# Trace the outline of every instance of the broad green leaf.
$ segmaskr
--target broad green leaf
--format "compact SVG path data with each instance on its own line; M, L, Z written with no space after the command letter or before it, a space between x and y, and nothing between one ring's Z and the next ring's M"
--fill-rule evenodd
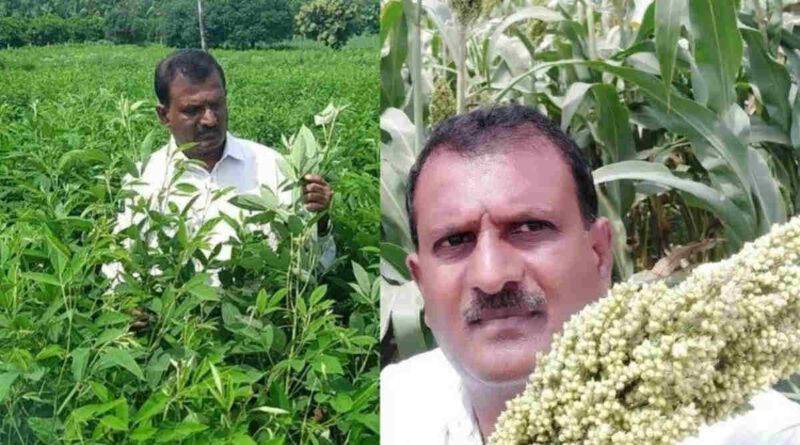
M768 232L773 224L786 222L787 215L784 201L779 188L779 182L774 178L765 158L768 154L766 152L749 147L751 181L753 188L753 192L756 196L759 209L759 233L764 234Z
M352 262L352 266L354 275L357 283L359 287L364 293L368 295L371 289L369 276L365 269L359 264L355 262Z
M89 356L90 350L89 348L78 348L73 350L71 354L72 358L72 362L71 369L73 376L74 381L79 382L81 381L86 368Z
M49 345L41 350L36 356L35 359L38 361L47 359L53 357L62 357L65 352L63 348L59 345L53 344L54 345Z
M130 351L117 348L113 348L105 351L100 357L98 363L98 368L103 369L113 367L121 367L127 370L141 380L144 380L143 372L130 353Z
M32 280L38 282L53 285L59 287L61 286L61 284L57 277L50 274L34 272L26 272L21 274L24 277Z
M593 86L591 90L597 104L597 112L598 118L596 136L596 140L601 144L604 164L633 159L637 155L629 121L629 114L627 109L622 103L615 88L608 84L598 84ZM629 210L634 198L634 191L631 184L610 184L608 188L609 196L618 214L623 215Z
M703 78L708 89L708 108L718 113L724 112L735 100L734 83L742 62L743 52L742 39L737 26L736 7L736 0L690 0L689 5L689 12L694 48L694 55L698 70Z
M343 413L347 412L351 410L353 406L353 402L352 398L348 395L344 393L339 393L329 401L331 405L337 413Z
M101 150L95 149L77 149L66 152L62 155L58 167L60 171L64 172L67 168L95 163L105 164L110 161L108 154Z
M244 433L235 433L229 440L229 445L257 445L257 443L248 435Z
M655 0L655 39L656 54L658 59L662 79L665 85L669 87L672 83L674 76L676 58L681 28L681 22L686 13L686 0Z
M572 119L585 98L588 91L594 84L581 82L574 82L569 86L562 103L562 114L561 127L563 131L567 130L571 124Z
M685 192L693 195L704 208L713 212L727 226L731 228L736 235L740 237L739 241L746 240L752 229L738 208L725 195L704 184L694 181L677 177L664 165L645 161L632 160L606 165L599 168L593 172L595 184L601 184L607 182L626 179L631 180L644 180Z
M382 242L380 245L380 252L381 258L386 260L394 269L402 275L405 280L410 280L411 278L410 272L405 263L406 258L408 254L405 250L396 244L388 242Z
M11 387L18 377L20 373L14 372L7 372L0 375L0 402L4 402L9 393L11 388Z
M325 375L338 374L343 374L343 369L340 362L336 357L324 354L314 361L312 365L315 370Z
M109 415L100 419L100 423L105 426L113 430L118 431L128 431L128 423L115 416Z
M380 40L382 46L387 48L382 54L380 61L381 91L381 109L392 107L402 107L406 96L405 86L402 75L403 66L408 54L408 28L402 0L391 0L382 5L381 12ZM384 43L388 38L388 44Z
M741 33L747 44L747 53L749 64L748 74L750 82L756 85L771 120L778 124L785 131L789 131L791 123L791 116L792 112L788 95L791 83L789 74L784 65L773 59L764 45L763 36L759 31L747 28L742 28Z
M312 306L317 303L326 295L327 289L327 285L321 285L314 289L309 297L309 301Z
M176 425L161 429L155 440L156 443L174 443L182 440L192 435L205 430L209 427L199 422L185 421Z
M166 406L170 399L168 395L160 391L159 391L150 396L150 397L140 408L133 417L133 422L137 424L154 416L162 412Z

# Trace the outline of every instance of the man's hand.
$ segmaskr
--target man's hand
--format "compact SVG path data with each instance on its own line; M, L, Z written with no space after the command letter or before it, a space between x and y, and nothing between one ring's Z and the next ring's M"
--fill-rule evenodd
M303 193L302 197L305 204L306 209L312 212L319 212L327 209L330 205L333 191L329 184L319 175L309 174L304 176L305 184L302 189Z

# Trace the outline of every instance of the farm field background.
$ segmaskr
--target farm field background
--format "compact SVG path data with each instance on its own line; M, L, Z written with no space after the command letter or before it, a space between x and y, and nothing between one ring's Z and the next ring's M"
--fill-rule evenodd
M194 279L186 255L200 257L193 240L164 238L160 248L123 251L112 228L125 196L120 186L123 175L169 139L154 112L153 72L156 62L173 50L162 46L71 45L0 50L0 274L0 442L80 441L84 443L170 442L201 443L377 443L378 240L379 236L377 37L361 37L338 52L312 45L296 48L244 51L211 51L226 71L230 132L280 150L282 140L308 125L321 145L327 134L313 120L330 102L346 108L339 115L330 149L329 180L337 193L330 213L338 252L335 266L321 278L299 266L285 272L298 251L294 229L272 253L257 236L237 244L220 289L212 289ZM157 264L165 276L145 279L112 293L100 267L121 258L144 271ZM145 334L128 329L134 310L142 306L155 311L157 320ZM167 215L151 215L154 228L177 223ZM165 310L171 304L182 310L179 315Z

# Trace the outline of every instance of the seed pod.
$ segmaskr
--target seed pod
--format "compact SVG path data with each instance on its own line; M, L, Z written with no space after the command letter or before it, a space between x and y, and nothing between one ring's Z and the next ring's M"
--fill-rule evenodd
M489 443L496 445L580 443L589 444L672 444L697 433L701 425L716 422L747 409L747 401L760 390L800 370L800 216L795 218L749 244L728 260L698 266L685 281L672 288L660 281L640 285L624 283L614 286L608 296L587 307L565 324L562 334L554 336L549 353L536 355L537 365L523 394L509 402Z
M456 103L455 96L445 76L436 79L434 83L429 109L430 113L430 122L433 125L456 114Z
M480 0L450 0L450 4L451 8L462 25L469 25L480 15L482 7Z

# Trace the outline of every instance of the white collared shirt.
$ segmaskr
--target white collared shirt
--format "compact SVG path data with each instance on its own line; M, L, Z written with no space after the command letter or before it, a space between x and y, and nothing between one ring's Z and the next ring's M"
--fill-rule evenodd
M260 194L261 187L265 186L273 190L281 203L292 203L292 191L279 192L279 187L285 178L278 168L279 152L258 143L236 137L227 132L225 147L221 158L210 171L198 165L186 165L187 157L178 150L172 137L168 144L152 154L144 165L139 178L126 180L127 186L145 199L157 196L169 187L174 175L182 163L186 169L175 184L189 184L198 190L190 193L171 193L165 202L172 202L182 209L188 204L194 195L200 195L188 210L187 217L191 229L197 229L205 222L223 213L240 221L249 212L233 205L230 201L233 196L245 194ZM210 246L224 245L216 258L223 260L230 258L231 246L223 244L235 236L235 230L223 221L215 225L209 236ZM325 270L333 264L336 254L335 244L330 233L316 240L321 247L320 266ZM126 210L118 215L116 229L121 230L140 220L143 215L134 216L130 207L126 206ZM120 271L119 264L103 266L106 276L116 278ZM226 189L231 190L217 199L213 198Z
M481 436L460 377L439 348L383 368L380 379L381 445L482 445ZM800 445L800 405L791 401L776 391L769 389L753 397L750 402L753 408L746 413L712 425L701 427L698 435L684 440L678 445Z

